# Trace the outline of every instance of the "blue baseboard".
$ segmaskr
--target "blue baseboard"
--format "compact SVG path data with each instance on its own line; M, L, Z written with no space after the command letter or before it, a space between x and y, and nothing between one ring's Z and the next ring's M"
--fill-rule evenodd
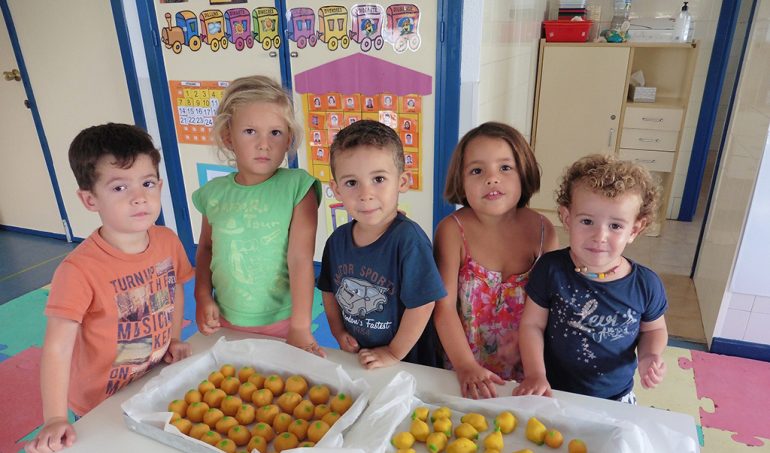
M770 362L770 345L716 337L714 337L711 345L710 352L720 354L739 357L761 361Z
M38 236L52 238L66 241L67 239L65 234L54 233L24 228L5 225L0 225L0 230L5 230L24 234L28 234Z

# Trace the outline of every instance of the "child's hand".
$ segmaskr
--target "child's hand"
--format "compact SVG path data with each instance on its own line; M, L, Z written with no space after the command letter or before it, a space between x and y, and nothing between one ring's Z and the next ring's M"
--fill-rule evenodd
M358 354L359 363L366 369L372 369L390 366L400 362L400 360L391 353L388 346L379 347L370 349L361 349Z
M196 300L196 321L199 331L205 335L210 335L218 331L221 326L219 319L220 312L216 303L211 296L206 297L202 297Z
M638 369L641 383L643 388L653 388L657 386L657 384L661 383L666 373L666 365L661 356L657 354L652 354L647 356L639 358Z
M178 339L172 338L169 345L165 355L164 356L164 361L167 363L173 363L183 359L191 355L191 347L189 343L182 341Z
M35 438L25 445L24 450L29 453L47 453L60 450L64 448L72 446L76 439L76 435L73 427L68 421L66 417L55 417L47 421Z
M344 332L334 338L338 339L337 340L341 349L347 352L356 353L359 351L360 347L354 337L347 332Z
M535 395L552 396L551 386L544 375L537 375L530 377L526 377L512 392L513 396Z
M287 343L298 348L314 354L325 359L326 355L324 350L320 348L320 347L315 340L311 332L307 329L291 329L290 327L287 337Z
M492 384L504 385L505 381L496 374L473 361L469 366L456 368L457 377L460 384L461 392L463 397L476 399L483 398L492 398L497 397L495 386Z

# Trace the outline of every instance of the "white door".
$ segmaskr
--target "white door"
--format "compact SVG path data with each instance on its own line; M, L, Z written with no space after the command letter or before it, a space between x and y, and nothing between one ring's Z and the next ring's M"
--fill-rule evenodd
M536 157L542 169L541 187L539 192L532 197L530 205L536 209L555 210L554 192L564 169L582 156L595 153L613 153L616 147L630 51L629 47L555 46L546 45L543 49L543 62L541 68L539 100L537 107L537 124L533 143Z
M0 77L0 166L0 225L58 234L64 234L64 228L55 197L52 182L46 165L42 148L35 127L31 110L25 106L26 96L18 64L14 55L2 10L0 10Z

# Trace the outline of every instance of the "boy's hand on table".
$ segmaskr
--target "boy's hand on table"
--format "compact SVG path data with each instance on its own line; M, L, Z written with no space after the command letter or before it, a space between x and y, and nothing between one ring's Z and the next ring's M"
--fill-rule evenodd
M47 453L60 450L72 446L76 439L75 431L72 425L68 421L66 417L55 417L47 421L35 438L25 445L24 452L31 453Z
M169 345L165 355L164 356L164 361L167 363L173 363L183 359L191 355L191 347L189 343L176 339L172 338Z
M496 374L480 365L475 361L466 367L459 367L455 369L463 397L475 399L484 398L492 398L497 397L496 389L494 384L500 385L504 385L505 381Z
M219 319L220 312L216 303L211 296L198 298L196 301L196 321L199 331L205 335L210 335L218 331L221 326Z
M639 358L638 365L638 371L640 376L640 380L643 388L653 388L663 381L663 379L666 373L666 365L661 356L656 354L652 354L647 356Z
M318 345L309 329L294 329L290 328L287 337L287 343L293 346L311 353L323 358L327 357L325 351Z
M545 376L536 375L532 377L526 377L518 386L513 389L512 395L514 396L537 395L552 396L551 387Z
M362 366L367 369L372 369L390 366L400 362L398 358L392 354L388 346L379 347L370 349L360 349L358 356L359 361Z
M354 337L347 332L344 332L335 337L338 342L341 349L347 352L355 353L359 352L360 347Z

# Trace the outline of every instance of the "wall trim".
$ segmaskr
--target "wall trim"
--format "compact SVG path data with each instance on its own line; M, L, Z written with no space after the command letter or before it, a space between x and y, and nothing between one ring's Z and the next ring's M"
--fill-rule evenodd
M770 362L770 345L749 342L738 340L717 337L713 337L711 345L710 352L713 353L769 362Z
M65 234L55 233L44 231L12 226L0 224L0 230L15 232L25 234L56 239L65 241L69 241ZM82 239L73 237L71 242L78 242L82 241Z

